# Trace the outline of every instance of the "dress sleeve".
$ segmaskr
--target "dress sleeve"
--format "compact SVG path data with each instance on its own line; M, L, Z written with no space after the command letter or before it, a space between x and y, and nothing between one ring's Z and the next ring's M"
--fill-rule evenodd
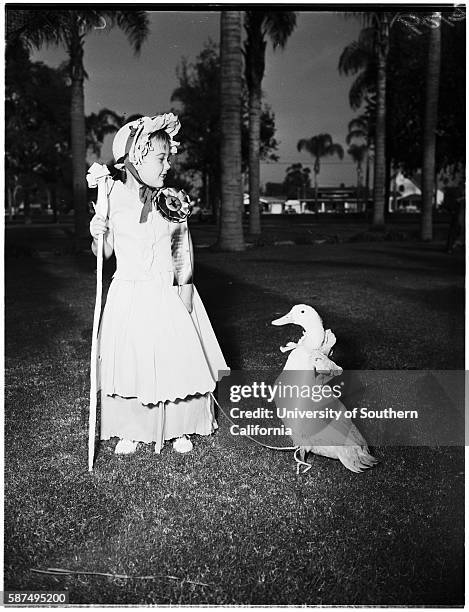
M190 279L188 282L192 283L193 281L194 267L194 255L193 244L191 234L189 228L188 229L188 249L190 261L190 265L191 275Z
M192 283L193 265L193 259L192 244L188 227L186 220L182 223L171 223L171 253L173 262L174 276L174 285L183 285Z
M112 192L115 185L115 181L111 179L109 186L107 195L108 199L108 226L109 230L106 238L109 245L114 249L114 229L112 217L113 209L114 209L113 202Z

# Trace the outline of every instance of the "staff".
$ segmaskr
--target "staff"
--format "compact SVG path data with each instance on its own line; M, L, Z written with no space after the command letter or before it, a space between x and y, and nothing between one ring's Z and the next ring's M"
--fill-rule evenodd
M103 255L103 246L104 238L102 233L98 238L97 255L96 294L93 323L91 353L90 376L89 432L88 443L88 470L92 472L94 459L96 424L97 396L98 385L97 380L97 346L99 325L102 301L102 277ZM94 163L90 168L87 175L87 181L90 188L98 187L98 191L97 202L94 206L96 213L106 219L108 215L108 193L107 184L110 176L108 168L104 165Z

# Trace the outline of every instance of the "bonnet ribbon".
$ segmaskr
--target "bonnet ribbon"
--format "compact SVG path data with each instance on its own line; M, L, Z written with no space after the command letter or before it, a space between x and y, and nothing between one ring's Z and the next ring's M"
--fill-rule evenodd
M136 179L140 186L139 189L139 198L143 205L140 217L140 223L147 223L148 216L152 209L153 201L159 190L158 188L153 188L146 185L142 183L142 181L135 168L127 158L124 163L125 167L132 175Z

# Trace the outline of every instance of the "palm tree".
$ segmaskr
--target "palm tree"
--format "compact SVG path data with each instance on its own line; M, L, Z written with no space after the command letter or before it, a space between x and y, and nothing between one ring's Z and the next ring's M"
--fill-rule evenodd
M352 14L361 18L366 26L360 33L359 41L351 44L344 51L339 62L339 70L347 74L360 74L354 84L358 91L371 91L376 93L376 130L375 147L373 229L384 229L384 219L386 184L386 158L385 154L386 142L386 68L389 51L390 29L401 13L381 12L371 12ZM373 85L373 76L375 72L376 78Z
M9 42L22 41L30 47L39 48L45 44L63 45L69 56L69 73L71 81L71 145L73 165L73 194L75 217L75 239L78 247L88 236L88 225L86 199L86 137L84 107L84 80L86 76L83 59L85 37L92 29L117 26L125 33L134 50L138 53L149 31L149 20L145 11L131 10L124 11L108 10L47 10L43 11L31 10L23 11L7 10L7 21L11 20L12 24L9 30Z
M422 240L431 240L433 236L432 227L432 217L434 194L436 190L435 169L436 134L438 114L438 99L440 72L441 40L441 13L434 13L432 17L437 26L430 29L426 72L426 87L423 144L422 177L422 202L421 235Z
M359 203L361 199L362 183L362 165L366 158L367 158L368 148L366 144L361 144L351 143L348 149L347 153L351 156L353 160L357 165L357 203Z
M265 70L265 55L267 43L266 38L269 38L275 51L276 47L284 48L288 39L296 25L296 13L288 11L273 11L269 12L257 11L246 11L244 25L247 35L244 46L245 66L245 75L249 93L249 186L250 208L249 228L252 235L258 235L260 231L259 193L260 189L260 139L261 105L262 92L261 85Z
M353 82L349 92L349 102L352 109L357 111L365 100L368 94L376 92L377 68L376 54L374 43L374 37L369 27L360 32L358 40L352 42L344 48L340 57L338 67L340 75L358 74Z
M321 158L336 155L342 160L344 156L344 152L343 148L340 144L334 143L330 134L324 133L312 137L309 139L301 139L297 144L298 151L306 150L309 153L314 157L314 164L313 168L314 174L315 204L315 208L317 211L318 197L318 183L317 179L320 171L320 164Z
M232 251L239 251L245 248L243 235L242 220L242 204L243 200L242 189L241 160L241 114L242 80L241 25L242 20L240 11L221 11L221 34L220 38L221 66L220 82L221 94L221 206L220 231L218 245L220 249Z
M367 104L367 110L361 115L351 120L348 125L348 133L346 137L346 141L347 145L365 145L365 197L368 205L370 186L370 160L373 156L375 126L373 116L370 110L371 104Z

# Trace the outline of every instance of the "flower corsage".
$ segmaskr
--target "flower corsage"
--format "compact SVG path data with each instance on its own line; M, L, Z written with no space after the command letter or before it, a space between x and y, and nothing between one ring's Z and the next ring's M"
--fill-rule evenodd
M157 199L157 208L160 213L166 220L177 223L181 223L187 220L190 215L190 199L184 190L177 190L173 188L164 188L161 191Z

